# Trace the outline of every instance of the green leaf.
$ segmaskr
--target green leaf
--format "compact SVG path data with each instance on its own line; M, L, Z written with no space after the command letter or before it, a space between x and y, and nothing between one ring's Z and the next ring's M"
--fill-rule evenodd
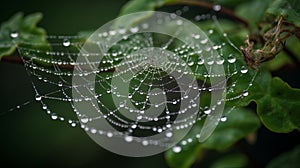
M300 10L299 1L297 0L275 0L270 6L267 10L267 14L270 14L276 16L285 16L288 22L292 23L299 27L300 27Z
M259 0L253 0L255 1L250 1L242 4L236 8L236 13L242 17L248 20L248 21L253 28L256 27L259 22L267 15L271 15L276 17L281 16L285 16L287 20L291 23L295 24L296 26L300 26L300 19L299 21L300 13L300 8L298 4L300 2L297 0L263 0L265 1Z
M171 0L132 0L125 4L121 10L120 15L130 14L130 13L146 11L150 11L155 10L155 8L163 6L166 2L173 1Z
M290 132L295 129L300 129L300 111L299 113L300 105L299 99L300 95L300 89L291 88L290 86L279 78L278 77L272 78L270 73L265 71L261 71L258 75L254 81L252 86L249 90L249 96L243 98L234 103L240 106L244 106L248 105L251 101L255 101L257 105L257 112L262 122L266 127L272 131L280 133L285 133Z
M197 158L201 155L201 151L205 149L212 149L223 150L231 146L239 140L258 129L260 125L259 119L257 118L255 114L248 110L240 108L236 108L238 109L228 110L225 114L228 119L225 123L221 122L217 127L213 133L204 143L200 143L195 139L190 143L182 147L182 151L179 153L175 153L171 150L167 151L165 155L169 165L174 168L186 168L191 166ZM201 121L194 125L190 132L187 136L187 138L191 138L200 133L201 129L202 129L203 121Z
M258 105L258 113L263 123L271 130L275 132L289 132L295 129L300 128L300 115L299 111L300 105L299 99L300 95L300 90L291 88L290 86L279 78L273 78L270 85L266 95L257 101Z
M31 46L34 48L38 48L40 49L45 48L49 48L49 46L46 39L46 33L44 29L40 28L37 27L37 23L42 19L42 14L40 13L36 13L23 17L23 13L18 13L15 15L6 22L3 23L0 28L0 40L1 44L0 49L0 60L3 56L7 56L13 54L18 46ZM12 33L16 33L15 37L11 37Z
M215 4L218 4L224 6L228 8L233 8L241 4L242 3L244 3L248 1L249 0L209 0Z
M287 65L287 64L291 64L293 63L291 59L288 56L288 55L283 52L280 52L276 57L276 58L264 63L263 66L264 67L271 71L275 71L278 70L283 67Z
M249 134L255 131L260 127L260 122L259 120L253 112L245 109L239 108L241 109L235 109L226 113L230 113L228 114L225 113L225 117L226 115L228 119L227 121L223 123L224 122L219 123L219 124L209 139L203 143L203 147L211 149L223 150L231 146L239 140L243 138Z
M253 0L255 1L250 1L243 3L239 6L235 10L238 15L244 18L249 22L251 27L256 28L258 23L261 21L272 0Z
M174 153L172 150L168 150L165 154L165 157L167 161L169 166L172 168L189 168L200 156L198 155L201 155L201 151L203 150L201 145L194 144L187 150L185 150L178 154Z
M241 154L232 154L223 157L215 161L210 167L211 168L237 168L246 167L247 163L247 157Z
M155 9L163 6L167 3L170 3L178 1L179 0L132 0L130 1L124 5L120 12L119 16L121 16L137 12L139 12L150 11L146 13L142 13L139 17L135 16L130 19L126 18L126 20L119 19L117 23L115 23L116 28L117 27L120 25L122 25L122 27L126 27L134 24L135 23L147 18L151 16L153 12L149 12L151 11L155 11Z
M284 167L293 168L297 168L299 167L300 153L300 146L297 146L292 150L288 152L284 153L280 155L269 163L267 166L267 168L280 168Z

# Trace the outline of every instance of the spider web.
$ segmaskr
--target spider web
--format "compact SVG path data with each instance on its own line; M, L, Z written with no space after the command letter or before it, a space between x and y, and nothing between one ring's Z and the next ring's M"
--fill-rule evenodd
M32 80L32 86L36 94L35 99L40 104L42 109L53 120L67 123L72 127L80 127L90 134L95 134L113 139L121 139L129 143L133 141L137 142L144 146L170 147L170 140L176 136L175 132L186 129L194 124L210 115L219 104L237 100L247 96L256 74L244 64L239 49L232 43L223 30L214 14L196 14L192 20L196 23L211 22L210 27L204 30L214 45L203 50L196 49L191 45L182 43L180 40L157 33L139 33L139 27L131 27L127 30L123 29L116 31L112 30L98 35L106 39L118 34L122 34L126 31L130 31L135 34L126 36L102 55L97 52L87 54L81 51L82 46L87 42L84 36L47 36L50 46L43 46L49 49L38 49L41 45L32 43L18 46L18 50L24 62L25 68ZM171 51L175 54L167 54L169 62L165 64L159 57L145 57L149 51L145 50L143 54L135 52L150 47L162 48ZM225 80L220 82L218 86L211 86L211 80L223 74L213 74L210 67L216 64L224 66L225 74ZM197 105L199 99L204 100L211 97L211 91L224 89L226 98L219 100L217 104L212 104L202 101ZM84 78L92 73L96 75L95 81L77 85L72 82L72 77L77 76ZM200 133L191 138L182 139L180 145L173 146L173 151L177 153L181 151L180 147L200 138ZM74 103L89 102L93 110L83 114ZM177 79L184 78L178 74L192 74L197 80L190 83L178 83ZM95 125L104 121L108 122L114 129L110 130L100 129ZM205 52L209 52L213 50L220 54L217 58L200 56ZM172 15L187 15L189 11L186 7L177 11ZM163 113L149 114L145 112L152 108ZM164 133L164 138L152 139L153 135ZM77 62L77 57L86 57L89 61ZM181 109L179 104L188 100L187 107ZM85 95L79 89L84 89L95 94ZM188 111L192 111L179 120L175 118ZM98 41L87 41L101 49ZM200 39L199 35L191 33L190 38ZM84 67L93 67L94 71L86 71ZM219 121L226 122L227 116L222 116ZM208 42L206 38L199 42L204 45ZM10 37L17 38L18 36L15 31ZM73 97L72 91L76 92L80 97ZM191 91L199 93L188 96ZM75 67L81 67L77 71L73 71ZM181 85L185 86L186 90L179 87ZM184 69L187 65L191 71ZM117 86L115 82L124 84ZM233 111L235 106L228 108ZM100 61L97 57L103 57ZM208 64L208 68L203 65ZM13 110L21 106L16 106Z

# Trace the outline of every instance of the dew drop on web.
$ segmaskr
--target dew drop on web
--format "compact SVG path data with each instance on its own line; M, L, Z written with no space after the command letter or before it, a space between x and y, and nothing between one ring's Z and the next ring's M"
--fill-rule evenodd
M64 39L63 44L64 47L69 47L71 44L70 40L68 39Z
M180 153L182 149L180 146L174 146L172 149L173 152L176 153Z
M13 38L17 38L19 35L19 33L15 31L14 31L10 33L10 37Z

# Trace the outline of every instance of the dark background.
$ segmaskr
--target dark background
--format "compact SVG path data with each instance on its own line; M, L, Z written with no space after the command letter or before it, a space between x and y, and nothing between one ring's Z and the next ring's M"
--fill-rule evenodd
M167 167L162 154L150 157L140 158L131 158L117 155L105 150L97 144L80 128L72 128L67 124L62 122L52 121L49 116L42 111L40 103L34 102L34 92L32 88L30 79L27 75L25 69L22 65L3 62L0 62L0 156L0 167L126 167L135 168L142 167L146 168L159 167ZM1 2L0 9L0 23L5 21L17 12L23 11L26 14L37 12L42 12L44 17L38 26L45 28L48 35L75 35L78 31L95 30L105 23L117 17L120 9L127 1L125 0L91 0L71 1L53 0L49 1L27 0L15 0L11 1ZM12 112L8 112L9 109L29 100L31 103L18 110ZM69 113L72 111L67 111L64 113Z
M0 61L0 159L0 167L113 167L138 168L167 167L163 154L150 157L140 158L131 158L117 155L105 150L97 144L80 128L72 128L67 124L51 120L41 109L41 104L34 102L34 92L31 85L31 81L22 65L9 63ZM70 1L54 0L50 1L26 0L16 0L10 1L2 2L0 8L0 24L17 12L21 11L27 14L35 12L42 12L44 17L39 25L47 30L48 35L76 35L77 32L87 30L95 30L105 23L115 18L118 14L120 9L126 2L126 0L102 0ZM258 132L258 141L252 146L242 144L242 149L247 151L249 155L256 163L256 167L263 167L274 157L278 155L282 152L287 151L300 142L299 133L294 132L289 134L277 134L273 133L262 127ZM274 75L278 75L294 87L300 87L299 79L299 67L286 67L274 73ZM7 110L29 100L32 102L28 105L20 109L10 112Z

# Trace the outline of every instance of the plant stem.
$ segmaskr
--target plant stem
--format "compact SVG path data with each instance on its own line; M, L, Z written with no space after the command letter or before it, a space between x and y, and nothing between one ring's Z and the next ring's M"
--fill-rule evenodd
M6 62L19 64L24 65L23 58L22 60L21 56L15 55L11 55L13 56L6 56L2 57L1 61L0 62ZM60 69L72 70L72 71L74 70L74 66L72 65L60 65L54 64L51 66L55 67L54 66L61 68ZM116 70L113 68L111 69L109 69L105 71L102 71L99 73L104 72L113 72Z
M6 56L2 57L1 62L6 62L19 64L24 65L24 62L22 58L20 58L22 57L17 55L14 55L10 56ZM74 66L72 65L55 65L62 69L73 70L74 68Z
M21 64L23 65L24 63L22 59L21 60L20 56L14 55L10 56L5 56L1 58L1 62L8 62L12 63Z

